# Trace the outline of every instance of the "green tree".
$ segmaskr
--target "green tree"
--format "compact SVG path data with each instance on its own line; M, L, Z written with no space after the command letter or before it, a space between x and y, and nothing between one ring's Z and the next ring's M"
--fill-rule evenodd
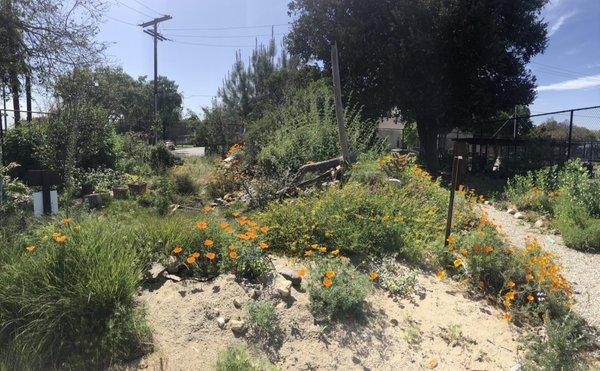
M333 42L337 42L340 53L342 83L346 92L352 92L351 98L364 107L363 113L378 119L396 107L405 119L417 123L422 157L431 171L437 171L438 165L437 135L458 127L470 130L474 122L491 117L500 111L508 111L517 104L529 104L535 96L535 77L525 68L531 58L545 49L547 38L546 24L539 14L547 0L483 0L474 2L469 0L448 1L430 0L292 0L289 5L294 21L288 40L290 52L305 59L321 61L325 68L329 70L330 48Z

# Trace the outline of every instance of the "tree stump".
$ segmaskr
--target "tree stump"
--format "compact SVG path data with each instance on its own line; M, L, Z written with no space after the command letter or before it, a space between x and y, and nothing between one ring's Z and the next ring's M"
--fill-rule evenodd
M147 185L147 183L129 183L128 185L129 191L129 193L133 196L137 196L146 193Z
M103 204L102 195L98 193L93 193L84 196L84 201L86 205L87 205L89 209L95 209L100 208Z
M113 198L116 199L126 199L128 198L129 190L127 187L113 187Z

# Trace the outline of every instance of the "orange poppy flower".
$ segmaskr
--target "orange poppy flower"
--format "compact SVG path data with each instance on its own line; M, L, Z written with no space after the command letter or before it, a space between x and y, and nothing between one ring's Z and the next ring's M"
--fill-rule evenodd
M247 236L247 234L238 234L238 238L242 240L250 240L250 238L251 237Z
M238 217L242 214L238 211L234 211L232 214L232 216L237 218Z
M189 256L186 260L187 265L188 264L192 264L196 261L196 257L195 257L193 255Z
M35 245L30 245L26 247L26 249L28 252L32 252L35 251L36 247Z
M60 221L60 225L65 226L63 225L67 225L72 221L68 218L64 218Z
M251 227L253 227L253 228L257 226L257 222L255 221L250 221L252 220L248 221L248 225Z
M374 271L369 274L369 278L371 281L375 281L378 277L378 273Z
M299 268L297 272L300 277L304 277L306 275L307 271L308 270L304 267L300 267L302 268Z
M453 263L454 267L457 268L464 264L463 260L459 258L457 259L455 259Z
M340 251L338 250L340 249L336 249L332 251L331 250L331 254L334 256L338 256Z
M262 226L261 228L260 226L260 231L263 233L268 233L268 232L270 228L267 226Z
M268 248L270 246L267 243L263 242L262 241L259 245L262 250L263 248L263 250Z
M236 251L232 250L228 253L229 258L233 260L237 259L238 255L238 253Z
M446 276L446 272L444 270L440 270L436 272L436 276L439 278L444 278Z
M198 258L200 257L200 253L196 251L192 254L193 257L197 259Z
M216 256L217 255L213 252L208 252L204 255L210 260L214 260Z
M328 269L325 273L325 275L326 277L331 279L335 277L336 275L334 271L330 269Z
M484 252L487 253L491 253L493 251L493 247L488 245L485 245L483 249Z
M468 254L468 250L466 248L462 248L461 250L460 248L460 254L464 256L466 256Z
M257 237L257 236L256 232L255 232L251 230L250 230L245 233L248 239L253 239Z
M322 282L323 286L328 287L330 287L332 284L333 283L331 279L327 278L325 278Z
M179 246L175 246L172 250L172 251L174 254L178 254L182 252L183 250L183 248Z
M200 221L198 221L197 226L200 229L206 229L208 225L207 225L206 221L202 220Z
M516 285L515 284L512 280L509 280L506 285L507 287L512 288Z
M63 243L69 238L65 235L61 234L60 236L56 236L55 239L56 242L61 243Z
M203 207L204 212L207 213L213 210L213 208L209 205L207 205Z
M507 321L511 321L512 319L512 314L508 312L506 312L503 314L503 318Z
M536 298L531 294L530 293L527 297L527 300L531 302L532 301Z
M230 228L229 222L228 224L226 221L221 221L219 224L219 225L221 229L226 230Z
M531 273L527 273L529 274L526 274L525 278L530 281L534 279L534 277Z
M209 239L205 239L203 244L205 244L203 245L209 247L212 246L214 244L213 240Z

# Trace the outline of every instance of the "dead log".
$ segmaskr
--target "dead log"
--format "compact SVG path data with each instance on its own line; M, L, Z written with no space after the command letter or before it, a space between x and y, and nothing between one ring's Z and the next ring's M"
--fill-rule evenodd
M297 188L302 188L310 186L331 177L333 179L337 179L345 167L345 163L342 156L319 162L306 164L300 167L290 182L290 184L276 193L281 196L290 193L291 190ZM302 180L307 173L316 172L321 172L325 170L325 171L316 177L305 181Z

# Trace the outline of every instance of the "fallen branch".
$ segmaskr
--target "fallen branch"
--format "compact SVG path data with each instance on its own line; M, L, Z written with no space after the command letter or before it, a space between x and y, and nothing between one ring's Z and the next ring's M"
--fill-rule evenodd
M277 192L278 195L288 194L293 189L306 187L317 183L330 177L334 179L338 177L340 172L342 172L345 164L342 156L319 162L306 164L300 167L292 179L289 185ZM302 181L306 174L312 172L320 172L324 170L327 170L314 178L304 181ZM341 168L338 170L334 170L339 167Z

